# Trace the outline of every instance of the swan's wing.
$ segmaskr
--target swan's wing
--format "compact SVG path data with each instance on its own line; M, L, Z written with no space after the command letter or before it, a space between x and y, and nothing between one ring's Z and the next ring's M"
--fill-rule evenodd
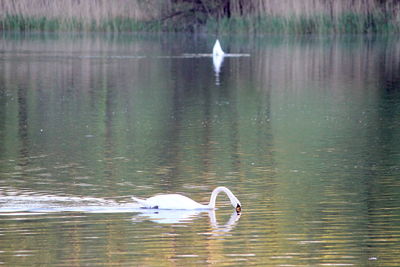
M148 198L145 202L144 205L149 208L168 209L174 210L177 209L187 210L198 209L208 209L208 207L209 206L200 204L189 198L185 196L177 194L166 194L162 195L159 195Z
M145 208L156 209L169 209L173 210L178 209L186 210L201 209L209 209L208 205L203 205L185 196L177 194L165 194L163 195L159 195L148 198L144 200L134 197L131 198L140 204Z
M224 55L224 51L223 51L219 42L219 40L216 40L215 44L213 48L213 56L220 56Z

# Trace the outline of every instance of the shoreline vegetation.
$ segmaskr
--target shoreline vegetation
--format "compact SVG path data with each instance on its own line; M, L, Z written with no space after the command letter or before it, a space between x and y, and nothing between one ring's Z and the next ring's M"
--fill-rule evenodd
M361 1L347 0L206 0L96 0L89 1L81 0L2 0L0 4L0 31L18 31L22 32L35 31L53 32L66 31L92 32L96 31L105 32L201 32L222 34L227 33L250 33L254 34L273 33L303 34L372 33L400 33L400 0L365 0Z

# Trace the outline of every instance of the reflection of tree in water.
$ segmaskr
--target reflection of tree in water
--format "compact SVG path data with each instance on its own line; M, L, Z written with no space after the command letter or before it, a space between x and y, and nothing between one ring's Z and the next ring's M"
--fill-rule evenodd
M101 90L105 90L104 94L105 94L104 120L104 165L104 181L111 184L115 183L116 173L116 167L113 158L116 157L115 144L117 140L114 131L116 131L115 126L115 113L117 112L116 105L117 107L116 93L117 93L115 89L112 85L112 79L108 79L108 74L103 68L103 75L99 84ZM112 186L108 186L108 188L112 188Z
M378 247L369 256L373 257L379 254L387 254L379 249L378 242L374 241L375 236L379 236L395 243L399 241L390 234L393 228L393 222L395 218L396 211L400 205L400 196L397 184L400 176L400 158L399 154L400 148L400 69L400 45L396 42L389 42L382 45L379 58L380 60L378 76L378 100L376 108L377 112L376 120L372 122L374 127L368 127L369 147L370 154L366 155L366 160L365 181L367 192L367 200L366 202L368 214L369 228L369 239L366 241L368 245ZM387 255L387 260L397 260L390 255Z
M212 66L209 61L209 58L192 58L181 60L172 60L171 75L175 77L173 82L174 86L173 90L172 111L167 137L166 153L170 157L166 157L167 165L174 166L175 170L173 176L178 176L184 172L189 171L186 164L194 164L192 167L199 170L192 170L198 173L207 173L210 166L208 162L211 156L209 156L212 139L211 134L213 119L213 114L212 106L216 102L213 84ZM195 160L189 163L188 160Z
M6 107L7 101L6 88L4 82L4 81L0 75L0 140L4 140L5 140L6 132L6 124L7 112ZM5 144L4 141L0 142L0 160L2 160L5 152Z
M21 84L18 88L18 135L20 143L20 157L19 162L20 166L24 166L28 165L29 161L29 144L28 121L28 103L27 96L28 92L26 87Z
M400 46L398 42L388 42L382 47L379 68L379 80L378 89L380 93L379 113L380 123L383 123L377 128L383 131L380 134L380 140L384 141L386 145L382 147L390 150L381 155L392 156L395 149L398 151L400 150L399 142L400 134L399 130L400 124L399 117L400 119Z

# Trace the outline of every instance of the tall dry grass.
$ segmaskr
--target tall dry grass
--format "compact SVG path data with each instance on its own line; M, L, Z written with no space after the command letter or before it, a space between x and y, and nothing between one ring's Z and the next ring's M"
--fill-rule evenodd
M219 16L218 21L211 21L210 28L221 32L228 30L242 32L311 33L356 33L379 32L400 32L400 1L396 0L255 0L249 1L237 0L230 1L229 9L230 19ZM225 5L220 7L226 9Z
M138 20L149 20L159 17L168 6L169 1L155 0L70 0L2 0L0 3L0 18L9 15L20 15L30 17L45 17L49 19L57 18L66 20L71 19L78 19L86 22L90 22L94 21L99 22L106 19L112 19L118 17L130 18Z
M352 12L364 14L376 9L379 4L377 0L254 0L250 1L234 0L231 4L232 13L236 15L243 14L262 15L285 16L285 17L292 16L309 16L317 14L325 14L333 16L337 16L346 12ZM394 1L385 1L388 2L396 2Z
M204 25L208 25L205 29L212 30L231 31L296 32L363 32L400 31L400 1L396 0L224 0L203 0L199 1L181 0L0 0L0 29L23 30L61 30L65 29L78 30L95 30L116 31L150 29L145 25L159 25L154 29L175 30L188 30L204 29Z
M124 26L124 24L128 28L135 22L146 22L155 20L163 15L169 8L169 1L157 0L57 0L0 0L0 22L2 21L0 28L23 29L50 28L55 30L62 29L96 30L109 27L111 29Z

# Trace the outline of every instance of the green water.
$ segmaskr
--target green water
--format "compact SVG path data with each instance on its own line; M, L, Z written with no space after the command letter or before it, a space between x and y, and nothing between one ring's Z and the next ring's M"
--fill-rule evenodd
M289 37L269 36L247 39L221 38L222 49L237 56L225 57L217 74L210 55L214 40L212 36L158 35L34 35L3 34L0 40L0 264L7 266L109 266L177 266L215 265L312 266L321 265L396 266L400 261L400 44L397 38L365 36L325 37ZM243 210L239 217L234 213L226 196L219 196L217 213L201 212L177 213L173 211L153 213L131 208L131 195L144 198L160 193L181 193L203 203L207 202L213 187L228 186L241 201Z

